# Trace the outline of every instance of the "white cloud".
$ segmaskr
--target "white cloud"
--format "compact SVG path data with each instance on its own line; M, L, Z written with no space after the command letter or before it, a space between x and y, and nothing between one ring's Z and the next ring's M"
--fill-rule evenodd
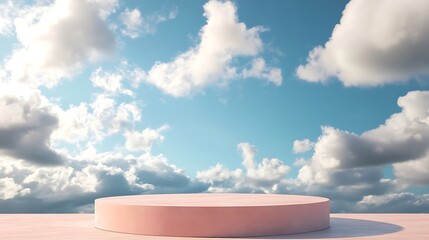
M429 38L429 16L426 11L429 7L429 2L424 0L409 1L405 0L382 0L378 1L364 0L353 0L348 3L343 13L340 23L336 25L328 42L323 46L317 46L310 52L306 65L302 65L297 68L297 74L299 78L312 82L326 82L330 77L335 76L346 86L373 86L405 81L419 76L429 74L429 52L428 48Z
M125 27L121 31L122 34L131 38L136 38L142 35L147 34L152 34L156 32L158 24L176 18L177 14L177 9L172 10L167 14L160 13L156 13L146 16L142 16L140 11L136 8L131 10L127 8L121 13L119 17Z
M110 14L115 13L117 9L119 6L119 0L88 0L88 1L97 5L97 9L101 18L104 19L106 19Z
M204 171L198 172L196 178L199 180L211 185L208 190L214 192L260 192L271 193L275 191L277 185L284 181L286 176L290 169L290 167L284 164L281 160L274 158L263 158L261 162L257 163L254 159L256 152L256 148L248 143L240 143L237 147L242 153L242 163L244 170L240 169L230 170L219 164Z
M303 161L297 178L286 178L290 167L279 160L275 158L271 159L266 158L262 159L261 163L257 163L254 159L256 151L255 147L247 143L240 143L238 147L242 153L242 169L229 170L222 165L218 164L204 171L198 172L196 178L201 181L210 185L207 191L214 192L242 192L288 194L295 194L316 195L329 197L332 202L334 211L339 211L343 210L356 211L355 202L362 200L363 196L374 194L383 194L397 189L397 183L393 180L384 178L382 172L381 168L359 168L340 170L325 169L316 165L311 161Z
M131 96L135 96L132 90L128 88L124 87L124 85L130 85L130 87L137 88L142 81L147 77L145 71L138 67L134 67L126 61L122 61L115 71L105 71L102 67L98 67L91 75L90 79L95 87L103 89L106 94L114 95L118 93Z
M247 143L241 143L237 145L239 149L242 153L243 161L242 163L247 171L247 176L251 179L258 181L272 182L273 183L279 181L284 178L290 169L290 167L284 164L281 160L274 158L271 159L267 158L263 158L261 163L257 164L254 159L255 153L256 155L256 150L254 146Z
M257 58L252 61L252 65L250 69L244 69L242 75L244 78L248 78L252 77L256 78L265 79L270 82L271 82L277 86L280 86L282 83L282 77L281 70L278 68L267 67L264 59L262 58Z
M8 159L0 158L0 196L0 212L64 212L93 211L92 204L96 198L108 196L135 194L160 193L200 192L207 190L207 185L193 180L185 174L183 170L170 163L161 155L155 156L146 154L136 157L129 155L125 156L118 152L106 152L92 155L91 160L81 159L71 160L69 166L47 167L38 167L20 162L11 163Z
M161 132L163 132L169 128L169 126L168 125L164 125L157 129L155 129L147 128L140 132L138 131L125 131L124 135L126 139L125 146L127 150L132 151L141 151L150 152L153 144L155 142L160 142L164 141L164 137Z
M426 171L422 168L427 165L429 138L429 124L428 120L429 114L429 93L425 91L413 91L398 99L398 105L402 108L402 112L393 115L377 128L366 131L359 135L330 127L322 127L322 134L314 145L314 152L310 160L299 170L298 179L307 185L315 185L315 188L324 189L320 185L326 186L343 185L346 178L352 177L355 185L367 185L369 190L374 188L381 189L392 188L394 183L398 188L417 183L423 184L428 182ZM397 178L397 183L384 179L378 166L383 166L394 163L394 171ZM367 179L372 179L372 183L359 184L362 175ZM334 182L334 178L343 180Z
M125 25L125 29L122 30L122 34L129 37L133 38L137 38L141 33L141 26L143 22L143 19L139 10L135 9L131 10L127 9L125 11L121 13L120 18L124 25Z
M295 140L293 143L293 149L294 153L303 153L308 151L312 149L314 145L315 144L308 139L304 139L302 140Z
M299 166L303 166L307 164L308 162L309 161L304 158L299 158L295 160L293 164L293 165L298 167Z
M6 2L0 3L0 35L12 35L13 33L13 19L17 13L17 7L14 3L13 1L9 0Z
M280 69L276 68L267 67L264 60L257 55L263 51L263 44L259 34L266 29L259 26L248 29L244 23L238 22L237 10L235 4L229 1L224 2L212 0L204 5L204 15L207 19L207 23L201 29L199 34L200 40L198 45L179 55L173 60L167 63L157 62L148 73L147 81L160 89L166 93L178 97L188 95L195 91L201 90L205 87L211 85L225 85L230 79L242 77L244 78L251 77L256 77L261 78L280 86L282 79ZM233 64L233 59L242 56L253 57L253 65L251 69L241 70Z
M366 212L389 212L396 213L407 212L407 213L411 212L418 213L425 212L429 211L429 194L425 194L419 195L413 193L407 192L403 192L399 193L394 193L378 196L368 195L370 196L365 196L362 200L358 202L357 206L359 211Z
M324 127L322 135L315 145L315 152L312 159L327 168L344 168L383 165L391 163L402 162L413 160L421 158L427 154L429 143L429 123L427 120L429 116L428 107L424 107L429 100L429 96L428 92L422 91L413 91L398 99L398 104L403 110L399 113L394 114L381 125L377 128L366 131L359 135L329 127Z
M94 86L99 87L107 91L108 92L119 92L128 95L132 95L132 92L122 89L122 85L121 82L123 81L123 77L119 74L109 73L103 71L102 67L98 67L92 74L90 78Z
M429 154L428 154L422 158L410 161L402 162L393 164L394 173L400 183L407 186L418 185L425 186L429 185L429 173L428 175L429 167Z
M216 192L215 188L219 189L224 188L222 189L230 188L234 187L239 182L236 180L243 178L243 174L241 169L236 169L232 171L226 168L221 164L217 163L215 166L208 169L204 171L198 172L196 176L198 180L209 183L213 186L208 190Z
M394 192L402 191L406 188L415 185L427 185L429 181L427 174L429 146L429 91L413 91L397 99L402 111L394 114L378 127L364 132L360 135L329 127L322 127L322 134L314 145L314 152L310 160L302 161L303 165L299 171L297 179L298 188L305 189L305 193L331 197L338 206L333 209L343 208L352 211L373 211L377 209L381 211L390 211L394 209L384 204L378 208L375 204L367 202L371 199L382 199L384 195L396 197L396 195L388 195ZM393 164L395 179L389 179L384 176L382 166ZM417 195L404 204L404 209L412 209L412 204L418 204L420 198ZM353 203L362 200L357 206ZM361 199L363 197L372 195L372 197Z
M16 35L21 47L13 51L11 56L6 59L4 66L7 73L7 78L20 82L24 82L27 84L53 86L62 78L71 77L81 70L84 64L88 61L92 61L100 59L113 54L115 50L116 41L115 37L108 27L105 21L100 17L98 5L84 0L58 0L49 5L38 5L25 8L19 12L18 16L14 20Z
M59 122L59 126L53 133L52 138L55 140L61 140L72 143L76 143L83 140L87 139L90 129L91 128L87 125L92 121L91 118L92 117L89 113L88 107L86 103L82 103L77 106L72 105L66 110L58 109Z
M71 106L66 110L57 107L56 110L59 120L59 125L51 137L55 141L63 141L71 143L76 143L84 141L99 142L103 140L107 136L117 133L122 130L130 129L135 122L139 122L141 119L141 113L136 101L117 103L114 98L104 94L96 94L92 103L82 103L77 106Z
M30 193L30 191L28 188L24 189L21 185L16 184L13 178L5 177L7 178L0 178L0 199L7 200L7 199L11 199L15 197L20 195L22 196L26 195Z

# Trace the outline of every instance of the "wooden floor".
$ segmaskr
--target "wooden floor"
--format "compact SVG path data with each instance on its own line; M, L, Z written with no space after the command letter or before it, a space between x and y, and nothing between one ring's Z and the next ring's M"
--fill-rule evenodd
M258 239L370 239L429 239L429 214L331 214L331 227L325 230L302 234L262 237ZM110 232L105 231L94 228L93 214L0 214L0 239L4 240L9 239L53 239L57 240L80 239L122 239L126 240L131 239L176 240L187 239L208 239L206 238L181 238L135 235ZM233 238L236 239L250 239L248 238Z

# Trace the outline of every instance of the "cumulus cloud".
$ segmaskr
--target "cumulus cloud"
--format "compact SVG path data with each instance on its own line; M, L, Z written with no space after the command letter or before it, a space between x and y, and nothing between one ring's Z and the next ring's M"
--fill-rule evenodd
M58 124L58 118L47 103L47 99L40 95L39 91L24 89L19 89L20 94L14 94L17 90L13 88L8 88L2 85L3 88L0 92L0 152L1 154L28 161L36 164L47 165L63 164L65 160L62 155L51 149L49 140L52 133L56 128Z
M284 164L281 160L274 158L268 159L270 158L263 158L261 163L257 164L254 159L256 152L256 148L248 143L241 143L237 146L242 153L243 160L242 164L247 171L247 175L250 179L258 181L264 181L269 183L273 183L278 181L284 178L290 169L290 167Z
M285 179L286 176L290 169L290 167L284 164L281 160L274 158L263 158L261 162L257 163L254 158L256 153L256 150L254 146L248 143L241 143L237 146L242 154L242 163L244 170L240 169L230 170L220 164L216 164L215 166L203 171L198 172L196 178L201 181L211 184L209 191L218 192L261 192L270 193L274 191L278 183Z
M428 103L429 99L429 91L412 91L403 96L398 99L398 104L403 110L399 113L394 114L381 125L377 128L369 130L359 135L329 127L324 127L322 135L315 145L315 152L312 159L319 164L327 168L345 168L382 165L392 163L396 163L419 159L427 155L429 148L429 107Z
M166 63L158 62L152 67L148 73L147 82L156 86L164 92L173 96L179 97L188 95L195 91L200 90L209 85L225 85L229 80L240 77L244 78L253 77L261 78L278 85L282 83L281 70L277 68L273 68L266 66L265 61L257 56L263 51L263 43L258 34L266 30L262 27L254 27L249 29L244 23L238 21L237 10L235 4L229 1L224 2L212 0L204 5L204 15L207 19L207 23L201 29L199 33L200 41L198 45L179 55L173 61ZM240 67L233 64L233 60L240 56L253 58L253 64L251 68L246 70L239 70Z
M101 16L99 1L91 2L84 0L59 0L47 5L38 5L27 7L20 11L18 15L14 20L14 25L17 38L21 46L13 51L11 55L5 60L4 67L7 73L7 79L19 82L36 85L45 85L49 87L54 86L60 78L70 77L80 70L87 61L92 61L112 55L115 51L116 43L115 37Z
M30 193L30 189L28 188L22 189L24 188L20 185L16 184L13 178L8 177L6 178L0 178L0 199L7 200L7 199L11 199L19 195L24 196Z
M0 159L0 170L6 170L0 172L0 187L0 198L0 212L6 213L11 212L64 212L93 211L93 204L95 199L101 197L120 195L159 193L172 193L201 192L207 190L207 185L192 179L185 174L183 170L171 164L161 155L155 156L147 154L136 157L129 155L125 156L117 152L107 152L92 155L90 160L82 159L78 157L67 166L49 167L37 167L22 163L12 164L4 159Z
M130 129L133 123L141 120L141 113L136 101L118 103L115 99L110 96L103 94L96 94L92 103L82 103L76 106L72 105L66 111L60 108L56 108L56 111L59 118L59 125L52 136L53 140L74 143L85 141L99 142L107 136L117 133L122 130Z
M6 2L0 3L0 35L4 35L8 36L13 34L13 20L15 16L17 13L17 7L13 1L9 0Z
M125 86L128 85L133 88L137 88L142 81L146 78L146 72L138 67L134 67L126 61L122 61L118 67L113 71L109 71L105 70L101 67L99 67L91 74L90 79L95 87L103 89L105 93L110 95L121 94L132 96L134 96L133 91Z
M425 10L429 8L429 2L424 0L411 1L403 0L384 0L380 1L362 0L353 0L348 3L343 13L340 23L336 25L328 42L323 46L317 46L309 54L306 64L298 67L296 72L298 77L304 80L312 82L325 82L331 77L336 77L346 86L373 86L405 81L423 75L429 75L429 17Z
M429 155L427 155L422 158L414 160L393 164L394 173L395 175L401 183L407 186L418 185L425 186L429 185L429 176L428 172L429 166Z
M304 189L306 193L327 196L333 198L334 210L343 209L350 211L371 211L376 210L386 212L395 211L384 204L377 205L374 201L379 202L387 201L391 198L399 198L405 201L403 211L416 208L421 200L419 195L410 197L408 193L403 196L394 194L414 185L425 185L429 183L427 172L429 153L429 91L412 91L398 99L398 105L402 108L401 112L394 114L378 127L364 132L360 135L329 127L322 127L322 134L314 145L314 152L311 158L305 161L298 174L296 187L292 188L295 192L297 187ZM393 164L395 179L386 178L383 174L382 166Z
M125 11L121 13L120 18L122 22L125 26L125 29L122 30L122 34L126 36L128 36L132 38L136 38L140 35L141 31L141 26L143 22L143 19L139 10L135 9L131 10L127 9Z
M97 9L99 14L102 19L106 19L107 17L113 13L115 13L119 6L119 0L88 0L88 1L97 5Z
M308 194L325 196L331 199L334 205L340 205L345 203L349 203L353 204L357 201L361 200L363 196L384 194L389 192L396 191L400 189L396 181L383 176L382 168L378 167L343 169L326 169L311 162L300 169L297 178L297 185L293 187L293 191L300 191ZM334 211L338 211L345 210L340 207L333 207ZM348 210L355 210L348 205Z
M254 160L256 151L255 147L247 143L241 143L237 146L242 153L242 168L231 170L218 163L213 167L197 173L196 179L209 184L208 192L244 192L261 193L284 194L295 194L316 195L328 197L332 200L332 211L337 212L346 210L349 211L359 211L356 207L356 202L361 201L364 196L385 194L399 189L395 180L384 178L382 170L380 167L346 169L326 169L316 164L311 160L303 161L302 165L296 178L287 178L287 173L291 168L280 160L275 158L269 159L264 157L259 164Z
M125 131L124 135L126 139L125 146L127 150L132 151L141 151L150 152L153 144L155 142L160 142L164 141L164 137L161 132L163 132L169 128L169 126L168 125L164 125L157 129L155 129L147 128L140 132L138 131Z
M242 168L231 170L219 163L208 169L197 173L196 179L205 183L209 184L208 192L243 192L260 193L283 194L299 194L324 196L330 198L333 212L348 211L360 211L355 204L365 196L372 195L380 195L399 190L395 180L384 178L381 167L344 169L325 169L319 166L314 165L311 160L305 161L296 178L286 177L290 167L279 160L274 158L271 159L265 158L258 164L254 159L256 151L255 147L247 143L241 143L237 146L242 153Z
M253 77L256 78L265 79L269 82L271 82L277 86L280 86L282 83L282 74L280 69L278 68L274 68L266 66L265 60L262 58L257 58L252 61L252 65L250 69L244 69L242 75L245 78Z
M136 8L131 10L130 9L126 9L121 13L119 17L125 27L121 31L122 34L131 38L136 38L142 35L147 34L152 34L156 32L158 24L176 18L177 14L177 9L171 10L169 14L160 13L156 13L146 16L142 16L140 10Z
M312 149L314 144L313 142L312 142L308 139L305 139L301 140L295 140L293 143L293 149L294 153L303 153L308 151Z
M357 204L359 211L366 212L379 212L404 213L414 213L429 212L429 194L424 194L420 195L408 192L402 192L400 193L394 193L378 196L374 196L372 195L366 196Z

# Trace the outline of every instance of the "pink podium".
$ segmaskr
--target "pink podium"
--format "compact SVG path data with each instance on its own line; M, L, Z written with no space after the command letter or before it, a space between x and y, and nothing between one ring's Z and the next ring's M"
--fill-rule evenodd
M308 232L329 228L329 199L320 197L292 195L262 194L162 194L158 195L138 195L114 197L95 199L95 227L104 230L135 234L184 237L239 237L279 235Z

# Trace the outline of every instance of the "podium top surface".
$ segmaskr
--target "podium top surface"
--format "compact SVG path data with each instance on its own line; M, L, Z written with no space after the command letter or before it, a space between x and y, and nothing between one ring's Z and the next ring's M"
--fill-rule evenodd
M271 194L226 194L204 193L198 194L167 194L145 195L140 195L120 196L95 199L97 203L107 204L153 206L190 207L244 207L267 206L303 205L308 204L322 203L330 200L326 198L313 196L295 195Z

